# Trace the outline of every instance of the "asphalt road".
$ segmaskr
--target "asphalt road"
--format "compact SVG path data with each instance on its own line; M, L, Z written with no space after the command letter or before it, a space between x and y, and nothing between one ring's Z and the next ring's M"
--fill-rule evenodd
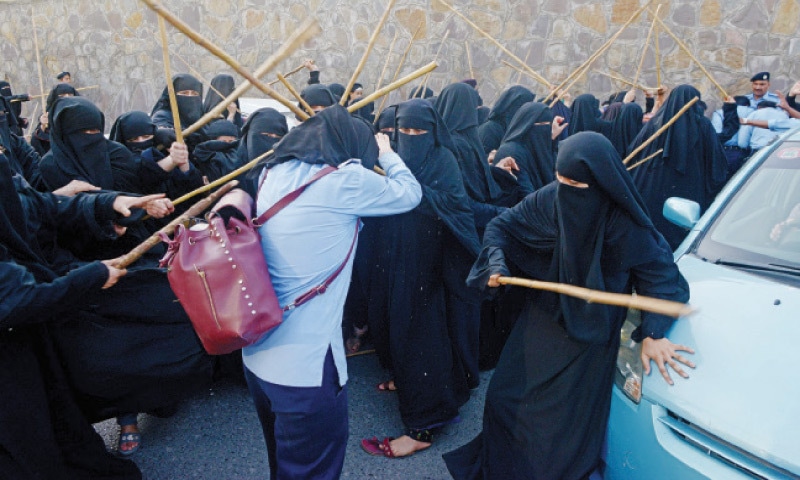
M231 381L225 381L185 401L173 418L161 419L147 415L139 415L139 424L143 436L142 447L132 458L139 466L146 480L205 479L225 480L269 478L266 450L260 425L246 387ZM480 431L485 391L492 372L483 372L480 387L473 391L472 398L461 409L462 422L448 427L436 437L431 447L410 457L395 459L369 456L360 448L360 439L367 437L398 436L403 429L398 410L396 394L376 391L376 384L388 379L373 354L348 358L349 382L349 415L350 435L342 478L353 479L389 478L450 479L441 455L471 440ZM113 419L95 425L111 450L116 449L118 429Z

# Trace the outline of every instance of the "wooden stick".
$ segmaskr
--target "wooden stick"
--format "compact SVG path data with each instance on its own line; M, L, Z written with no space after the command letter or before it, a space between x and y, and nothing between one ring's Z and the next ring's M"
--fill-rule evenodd
M540 290L549 291L582 299L590 303L618 306L637 309L669 316L676 318L693 314L695 310L689 305L677 302L638 295L631 295L605 292L572 285L519 278L502 276L497 279L500 284L520 286Z
M655 60L656 68L657 84L658 88L662 88L661 77L661 67L659 41L659 34L660 32L658 26L656 26L655 31L655 35L654 39L655 45Z
M174 219L128 253L115 259L114 265L118 268L123 269L132 264L153 247L161 242L160 233L171 235L177 226L187 221L191 218L199 216L205 210L210 207L226 193L237 185L238 181L232 181L227 183L217 190L198 202L191 206L186 212Z
M446 40L449 35L450 30L448 29L445 33L434 57L434 62L438 61L438 57ZM429 72L425 77L422 87L423 92L427 87L428 82L431 74Z
M656 16L655 18L658 22L661 28L673 38L673 39L681 48L698 66L719 91L723 99L730 97L724 89L711 75L707 70L680 39L668 28L660 18Z
M660 128L650 137L646 140L633 151L623 160L623 164L627 165L632 159L672 125L676 121L693 105L701 98L695 97L688 102L665 124Z
M164 68L167 84L168 93L173 120L173 125L176 136L177 143L184 143L182 129L177 101L172 77L170 69L170 64L168 44L165 23L163 17L159 15L158 20L162 46L162 53Z
M308 113L311 117L315 114L313 110L309 104L301 96L297 91L286 79L280 72L277 76L279 80L289 91L298 101Z
M340 100L340 104L343 106L347 105L349 95L353 88L353 87L362 71L371 52L377 40L378 36L390 13L396 1L397 0L390 0L378 24L372 34L363 55L350 79Z
M38 39L37 31L34 17L33 16L33 9L31 12L31 18L33 34L35 51L38 72L40 91L44 92L43 82L42 65L40 57ZM42 110L45 111L46 109L45 100L43 96L41 103Z
M48 93L42 93L44 94L33 95L29 95L30 100L31 99L40 98L45 98L50 94ZM82 91L90 89L99 88L99 85L94 85L90 86L84 87L74 89L77 91ZM14 102L19 102L22 100L16 99L11 101Z
M465 42L465 49L467 57L469 70L470 78L475 78L474 73L472 60L468 42L466 40Z
M594 72L625 84L639 90L645 91L652 90L656 90L655 88L647 87L634 82L632 82L621 77L622 76L602 72L596 69Z
M38 111L39 103L35 103L32 111L30 115L30 125L29 125L27 134L25 135L29 141L30 137L31 138L33 130L34 129L36 124L38 124L33 120L36 118L35 115Z
M282 75L286 78L287 78L292 75L293 75L301 70L306 66L304 64L299 66L284 74ZM267 84L271 86L280 82L280 81L281 80L277 79Z
M501 60L501 62L510 68L520 73L525 75L534 80L536 80L530 73L516 66L505 60Z
M566 79L548 94L543 100L545 103L552 95L556 94L556 102L569 88L568 86L560 95L558 92L563 89L565 85L578 75L582 75L600 55L614 42L629 25L635 21L639 16L649 5L654 0L648 0L646 4L640 7L631 17L626 23L622 25L618 31L608 40L592 55L582 64L576 69L568 75ZM555 103L555 100L550 106L552 107Z
M648 156L631 166L627 168L627 171L631 171L633 169L663 153L663 148L658 150L652 154Z
M381 88L383 81L384 76L389 63L394 46L398 36L399 30L395 30L394 38L391 43L382 69L376 83L375 89Z
M281 62L294 52L299 46L314 35L319 32L319 25L315 22L307 21L292 34L280 48L276 51L262 64L255 71L256 76L261 77L265 75ZM227 109L228 105L234 102L245 93L253 86L249 81L245 80L227 97L210 111L205 114L196 122L185 130L183 134L188 135L197 131L211 121L217 118Z
M266 85L241 66L237 61L218 47L203 37L165 8L159 0L141 0L161 17L163 18L187 36L196 43L216 56L227 64L242 76L264 93L276 100L288 108L300 118L304 120L308 118L308 115L279 93L270 87ZM316 23L313 19L308 21Z
M407 56L417 36L423 25L423 21L421 21L417 29L412 36L407 47L404 52L404 53L392 78L392 83L396 80L401 70ZM375 114L375 122L377 122L382 111L388 96L383 98L379 107Z
M179 204L200 194L213 189L231 180L255 167L260 161L273 153L273 150L269 150L241 167L214 181L206 185L184 195L172 201L173 205ZM359 109L383 95L385 95L394 90L427 73L438 66L432 61L431 63L404 77L376 91L347 108L347 110L351 113Z
M642 52L641 58L634 78L633 83L638 83L639 78L650 42L653 33L657 23L655 19L654 19L651 24ZM660 3L656 9L655 15L658 16L662 5Z
M458 16L479 33L493 43L505 53L517 62L523 68L531 74L536 80L549 89L553 89L553 85L551 84L543 77L539 73L535 71L517 56L511 52L499 42L464 15L443 0L436 0Z

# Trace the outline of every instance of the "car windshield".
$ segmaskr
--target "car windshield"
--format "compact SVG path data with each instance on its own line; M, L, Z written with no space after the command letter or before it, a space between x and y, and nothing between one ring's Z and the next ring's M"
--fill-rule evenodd
M759 273L784 277L795 277L794 283L800 274L800 142L787 141L777 148L746 181L725 207L697 246L695 253L706 260Z

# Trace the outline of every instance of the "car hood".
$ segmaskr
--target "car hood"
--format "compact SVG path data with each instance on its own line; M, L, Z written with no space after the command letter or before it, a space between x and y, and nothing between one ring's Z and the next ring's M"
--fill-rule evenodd
M796 474L800 473L800 329L800 289L789 286L731 268L712 264L691 256L683 256L678 263L691 288L691 304L699 310L695 315L677 320L668 337L674 342L692 347L696 352L692 357L698 367L689 371L690 379L683 379L672 373L676 385L670 386L663 381L654 367L643 383L643 395L698 427L760 458Z

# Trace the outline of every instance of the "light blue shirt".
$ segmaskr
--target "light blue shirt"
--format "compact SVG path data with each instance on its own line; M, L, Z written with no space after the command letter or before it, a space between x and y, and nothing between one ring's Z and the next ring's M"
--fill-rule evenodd
M752 108L757 108L758 104L762 101L770 101L775 103L776 105L780 103L780 99L777 95L773 93L768 91L765 95L758 99L755 99L753 92L744 96L749 99Z
M339 170L324 177L308 187L298 198L265 223L260 229L261 241L270 274L280 305L285 306L293 302L295 298L323 282L342 264L352 243L359 217L393 215L409 211L418 205L422 196L421 186L396 153L383 153L380 158L386 178L366 169L356 160L342 165ZM325 293L294 309L284 313L282 323L256 343L243 349L244 364L253 373L264 381L280 385L296 387L318 387L322 385L323 365L327 350L331 347L341 386L347 383L347 369L341 327L344 303L351 279L354 251L346 266ZM285 195L307 181L326 165L315 165L294 160L271 168L257 198L257 213L261 214Z
M779 134L767 128L755 127L751 125L743 125L738 132L738 145L742 148L749 148L756 150L768 145L777 138ZM778 108L762 108L756 110L747 117L747 120L767 120L765 121L785 120L789 118L787 113L783 110Z
M717 134L721 134L723 130L724 113L722 109L714 111L711 118L712 124ZM745 106L737 106L737 114L739 118L747 118L754 110L754 108ZM739 130L723 145L728 146L738 146L738 140Z

